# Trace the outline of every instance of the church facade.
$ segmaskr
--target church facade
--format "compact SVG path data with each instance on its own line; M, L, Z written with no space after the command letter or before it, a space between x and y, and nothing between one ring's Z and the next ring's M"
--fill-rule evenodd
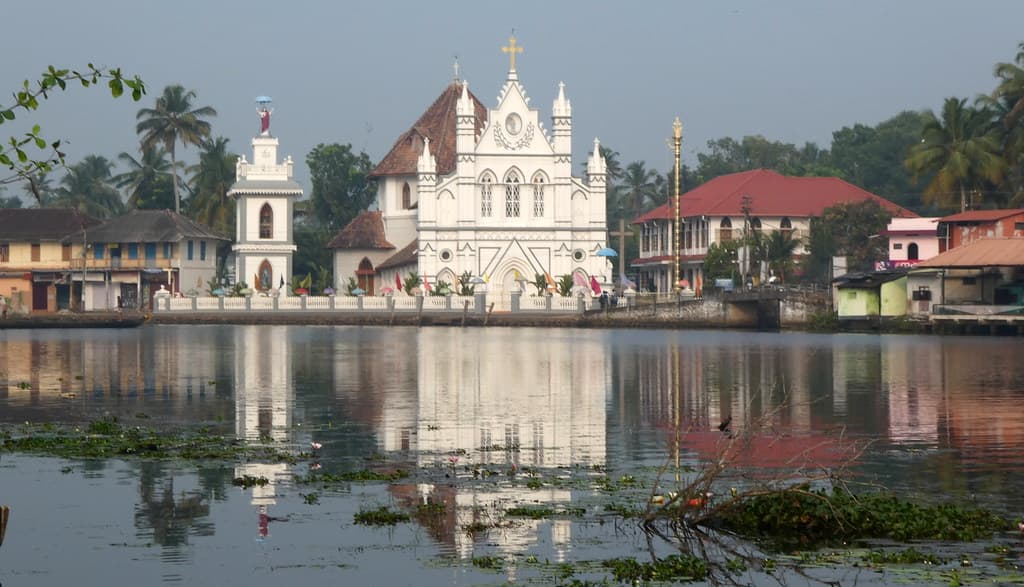
M468 82L455 79L409 130L402 134L372 173L379 183L375 209L362 213L333 239L335 286L343 292L351 277L370 296L387 287L394 288L412 272L432 286L443 282L454 288L461 276L484 280L490 293L507 292L533 282L541 274L552 284L568 275L577 284L611 284L612 264L596 253L606 245L605 163L595 139L585 178L572 177L572 111L562 83L552 105L551 129L545 127L538 109L529 107L529 100L515 68L515 54L522 50L510 39L510 68L495 108L488 109L469 91Z

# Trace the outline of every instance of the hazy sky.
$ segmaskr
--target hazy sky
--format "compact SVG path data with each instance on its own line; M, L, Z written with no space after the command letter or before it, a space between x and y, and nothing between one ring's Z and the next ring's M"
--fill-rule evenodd
M250 138L259 130L253 98L263 94L274 98L273 132L281 140L281 154L295 158L298 179L308 186L305 156L318 142L350 143L377 162L451 80L455 55L473 93L492 108L509 66L501 50L513 28L524 53L516 60L520 79L549 129L551 104L563 80L574 114L574 169L578 171L595 137L620 153L623 164L639 159L663 171L673 164L666 143L675 116L684 122L684 159L692 164L709 139L762 133L769 139L829 146L832 131L857 122L873 125L905 109L938 108L946 96L971 97L994 88L993 64L1013 59L1024 36L1024 1L992 0L970 4L961 0L736 0L651 2L545 1L493 2L267 2L103 0L5 3L0 21L0 104L10 104L9 92L50 65L78 67L90 62L142 75L150 91L141 104L111 99L105 91L75 89L51 99L25 121L41 124L46 137L66 139L70 163L92 153L115 159L120 151L136 151L135 115L140 106L150 107L165 85L179 83L198 92L197 104L217 108L213 133L229 138L232 151L251 155ZM0 126L0 139L23 129L10 123ZM182 156L194 162L194 148Z

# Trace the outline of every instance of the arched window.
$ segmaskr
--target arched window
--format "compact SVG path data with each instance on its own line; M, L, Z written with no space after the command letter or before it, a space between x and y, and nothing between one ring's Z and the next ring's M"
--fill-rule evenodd
M780 222L780 232L782 232L784 236L791 236L793 230L791 220L787 217L783 217Z
M365 291L365 295L371 296L375 295L374 288L374 279L375 271L372 263L368 258L364 257L356 270L357 282L358 287Z
M762 228L762 224L759 218L754 217L749 220L751 232L756 234L761 232Z
M732 240L732 225L731 221L727 216L720 221L719 235L718 242L726 242Z
M907 260L919 260L919 248L917 243L909 243L907 250Z
M545 205L544 196L545 179L541 173L536 173L533 179L533 215L538 218L544 216Z
M506 217L520 217L520 177L514 172L510 172L505 179L505 189L506 193L505 210Z
M264 239L270 239L273 235L273 210L269 203L265 203L260 210L259 219L259 238Z
M494 178L489 174L485 174L480 181L481 198L480 202L481 210L481 217L491 217L493 214L493 184Z
M403 186L402 191L402 209L407 210L411 208L411 190L409 185L406 181Z

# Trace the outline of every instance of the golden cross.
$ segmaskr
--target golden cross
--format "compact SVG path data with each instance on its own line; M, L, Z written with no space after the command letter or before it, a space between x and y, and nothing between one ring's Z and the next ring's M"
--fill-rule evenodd
M515 71L515 56L518 52L520 55L523 51L522 46L516 46L516 41L514 36L510 36L509 42L509 46L502 46L502 52L510 54L510 71Z

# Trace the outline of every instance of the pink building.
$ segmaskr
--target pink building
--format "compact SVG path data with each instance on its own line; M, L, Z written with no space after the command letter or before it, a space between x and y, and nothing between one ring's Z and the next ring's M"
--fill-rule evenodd
M920 217L902 218L894 217L882 234L889 238L889 249L888 262L884 268L891 268L912 267L919 262L935 256L939 253L938 223L940 219L935 217L930 218Z

